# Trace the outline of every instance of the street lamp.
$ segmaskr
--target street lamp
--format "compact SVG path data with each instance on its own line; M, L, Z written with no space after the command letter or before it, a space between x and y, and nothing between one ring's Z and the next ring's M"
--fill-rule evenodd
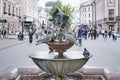
M24 36L23 31L24 33L24 22L26 18L25 16L22 21L21 19L22 28L21 35L21 40L23 40Z

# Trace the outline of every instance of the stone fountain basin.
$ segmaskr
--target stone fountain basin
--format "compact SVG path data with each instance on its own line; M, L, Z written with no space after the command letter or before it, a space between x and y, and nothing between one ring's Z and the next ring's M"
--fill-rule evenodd
M31 57L32 59L37 66L44 71L48 72L46 73L51 73L52 75L59 76L63 76L69 74L67 73L72 73L78 70L82 67L83 67L90 57L86 59L82 54L82 52L74 51L64 52L64 56L63 57L59 57L57 52L51 53L49 55L48 51L44 51L42 52L37 52L29 55L30 59Z

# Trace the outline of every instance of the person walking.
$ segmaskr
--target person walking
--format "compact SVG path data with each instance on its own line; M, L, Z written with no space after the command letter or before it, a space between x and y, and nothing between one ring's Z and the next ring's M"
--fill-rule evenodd
M34 31L31 29L30 28L29 35L29 43L32 43L33 39Z
M91 40L93 40L94 34L94 29L92 27L90 30L90 34Z
M107 37L108 33L106 28L105 27L104 36L104 41L108 40L107 39Z
M117 40L116 33L114 29L112 29L112 33L111 31L113 41L116 41Z
M93 36L94 40L96 40L97 34L96 28L93 28Z
M104 27L101 32L104 39L104 31L105 33Z
M3 40L5 38L6 34L7 33L5 28L4 27L1 33Z
M110 39L111 37L111 30L109 30L108 35Z
M82 28L79 26L77 37L77 38L79 42L80 46L82 46L82 42L83 32Z

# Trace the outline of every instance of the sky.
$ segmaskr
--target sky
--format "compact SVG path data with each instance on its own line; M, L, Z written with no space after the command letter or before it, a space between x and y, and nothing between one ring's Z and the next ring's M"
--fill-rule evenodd
M61 0L62 2L66 4L70 4L72 7L76 7L80 5L79 4L83 2L87 1L89 0ZM40 5L42 7L46 7L42 4L45 4L45 2L50 1L57 1L55 0L39 0L38 7Z

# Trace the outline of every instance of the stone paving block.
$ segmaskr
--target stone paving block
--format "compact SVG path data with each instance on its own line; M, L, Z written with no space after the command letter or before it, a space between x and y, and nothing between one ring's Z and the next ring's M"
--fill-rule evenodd
M43 71L38 68L18 68L19 72L19 74L24 75L37 75Z
M107 79L105 80L120 80L120 73L116 72L112 73L110 73L106 74L105 78Z
M44 79L51 76L52 77L53 75L47 73L38 68L16 68L10 67L8 68L4 71L0 73L0 80L39 80L40 78L44 78ZM79 70L74 73L68 74L68 76L72 76L71 75L76 77L79 78L77 77L82 78L79 80L120 80L120 73L116 72L110 72L109 70L102 68L83 68Z
M104 72L104 68L82 68L78 71L81 73L85 75L89 75L87 74L92 75L102 75Z
M0 80L13 80L19 75L18 70L17 68L10 67L8 68L4 71L0 73Z

